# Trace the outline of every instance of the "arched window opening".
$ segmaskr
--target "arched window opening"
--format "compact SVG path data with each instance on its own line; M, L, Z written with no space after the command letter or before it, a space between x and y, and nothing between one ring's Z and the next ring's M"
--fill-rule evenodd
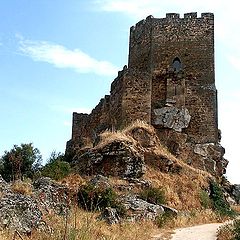
M179 58L177 56L173 61L172 68L173 66L174 71L179 72L182 68L182 64Z

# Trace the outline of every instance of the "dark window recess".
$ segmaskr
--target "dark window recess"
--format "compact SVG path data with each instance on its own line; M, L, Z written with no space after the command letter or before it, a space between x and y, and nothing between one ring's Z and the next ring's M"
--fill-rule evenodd
M172 68L173 66L174 71L178 72L182 69L182 65L180 60L177 56L173 61Z

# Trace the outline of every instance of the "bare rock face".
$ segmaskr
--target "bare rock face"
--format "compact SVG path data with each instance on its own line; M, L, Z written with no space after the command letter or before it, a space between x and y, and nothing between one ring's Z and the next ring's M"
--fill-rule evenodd
M158 109L154 109L155 118L154 123L154 125L160 125L161 127L173 129L178 132L181 132L183 128L187 128L189 124L191 117L188 110L184 107L180 108L174 107L170 106L172 107L165 107Z
M108 224L115 224L119 223L121 219L120 218L118 214L116 209L115 208L107 207L103 212L101 216L100 215L100 219L104 219L106 220Z
M33 228L37 228L43 221L42 220L42 213L39 208L37 202L32 198L31 197L22 195L23 194L8 193L3 197L1 198L0 207L0 224L2 228L9 228L15 230L17 230L24 233L29 233L31 232Z
M14 230L18 230L20 232L26 233L30 233L33 228L37 228L45 224L42 220L42 213L40 209L36 200L31 196L24 195L19 193L13 192L11 188L11 183L7 183L0 175L0 228L2 229L6 228Z
M33 183L35 197L39 200L38 201L42 208L49 212L53 211L55 213L60 215L64 215L68 214L69 209L69 205L71 198L69 192L69 190L64 186L54 181L47 177L42 177L38 179Z
M228 164L228 162L223 156L225 152L225 149L219 144L209 143L205 143L207 144L196 144L193 149L194 153L200 157L198 158L202 158L203 161L205 170L213 174L214 175L221 176L226 173L226 168Z
M235 201L239 204L240 204L240 184L235 184L234 186L233 184L232 196L233 196Z
M122 203L126 209L128 213L128 214L127 218L132 221L136 221L142 219L155 220L157 216L158 216L164 213L164 209L162 206L155 204L150 203L141 199L136 197L136 196L129 195L124 197L121 200Z
M42 218L43 215L52 212L59 214L67 214L69 209L69 195L66 188L59 184L48 178L41 178L37 180L33 183L32 193L31 195L27 195L15 192L11 188L11 183L6 183L0 175L0 228L6 228L28 234L34 229L49 230L48 227Z
M145 171L144 156L139 152L130 144L123 141L114 141L108 144L107 144L101 148L95 149L94 148L89 150L85 153L80 156L76 155L73 163L75 166L75 170L81 174L88 174L92 175L95 174L99 174L107 176L115 176L135 178L141 177Z

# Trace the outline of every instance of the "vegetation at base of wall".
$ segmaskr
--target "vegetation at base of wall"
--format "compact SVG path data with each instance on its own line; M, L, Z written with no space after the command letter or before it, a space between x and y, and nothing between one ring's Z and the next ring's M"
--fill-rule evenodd
M59 180L65 177L70 174L71 170L70 164L69 163L65 161L64 154L53 151L51 154L49 159L48 160L46 165L42 167L42 168L40 171L40 175L42 176L49 177L55 180Z
M216 182L212 181L210 183L210 198L212 202L212 206L213 210L214 210L221 216L234 216L234 211L233 211L228 203L225 198L223 192L221 188Z
M139 195L140 198L150 203L155 204L164 204L166 203L164 191L163 190L159 188L150 187L141 191Z
M91 183L80 188L78 192L78 205L82 208L88 211L99 211L103 210L107 207L110 207L115 208L120 216L124 216L125 212L125 208L117 201L117 195L115 191L110 187L104 189L104 188L93 186Z

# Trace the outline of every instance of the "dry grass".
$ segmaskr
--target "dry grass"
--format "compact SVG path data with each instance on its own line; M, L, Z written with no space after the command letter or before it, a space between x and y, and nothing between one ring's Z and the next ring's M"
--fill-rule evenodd
M231 205L231 207L236 213L240 214L240 205Z
M86 184L86 178L82 178L79 174L73 173L71 174L70 174L64 178L59 181L59 183L64 185L68 187L71 191L72 192L76 193L79 189L79 187L85 184Z
M148 221L144 221L136 223L126 223L113 225L109 225L102 221L96 220L96 214L86 212L82 210L78 209L76 216L72 215L67 219L67 226L66 221L63 217L55 216L50 216L44 220L49 224L52 229L52 233L48 232L42 232L34 231L30 237L24 237L24 239L41 240L61 240L65 239L78 240L149 240L154 232L158 231L157 227L152 222ZM5 231L0 232L0 240L12 240L14 233Z
M125 128L123 130L124 133L127 134L132 131L132 130L136 128L140 128L144 129L151 134L155 134L155 130L153 126L151 125L150 125L144 121L140 120L137 120L135 121Z
M26 182L24 182L19 180L14 182L13 182L11 186L11 190L16 193L19 193L24 195L31 196L32 194L32 187L30 183Z
M111 131L107 130L100 134L101 141L100 142L94 149L100 149L107 145L108 144L114 141L121 141L129 143L135 144L136 142L133 138L125 134L124 132L120 131Z
M179 174L163 173L147 165L147 170L144 176L145 179L150 180L155 187L158 187L164 190L167 204L179 210L183 210L200 209L202 208L199 196L201 189L207 188L208 184L207 178L203 174L184 170Z
M189 212L181 213L175 218L170 221L166 223L165 228L169 228L172 229L191 226L202 224L212 223L215 222L219 222L219 219L215 212L214 212L210 209L205 209L203 210L193 210Z
M233 229L233 225L231 224L227 224L229 225L225 225L218 230L217 236L217 240L233 240L234 238Z

